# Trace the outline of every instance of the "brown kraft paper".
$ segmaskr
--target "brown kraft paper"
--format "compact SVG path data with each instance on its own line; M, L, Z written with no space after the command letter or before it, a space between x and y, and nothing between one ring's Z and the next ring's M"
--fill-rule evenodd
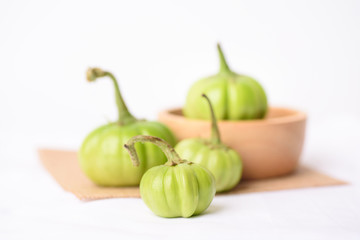
M87 178L81 170L78 161L76 151L69 151L46 149L39 149L38 153L42 163L47 170L61 186L64 190L72 193L78 198L82 200L91 200L111 198L140 198L139 187L101 187L94 184ZM242 181L232 190L220 195L236 194L282 190L315 187L347 184L345 182L328 176L306 167L300 167L292 174L276 178L256 180L248 180Z

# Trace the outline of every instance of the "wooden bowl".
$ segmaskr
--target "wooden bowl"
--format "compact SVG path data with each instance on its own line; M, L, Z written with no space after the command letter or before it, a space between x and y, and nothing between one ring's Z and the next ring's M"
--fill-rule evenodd
M273 177L288 174L294 171L298 165L304 141L306 121L306 114L296 110L284 108L271 107L265 119L259 120L227 121L218 121L218 125L220 130L223 143L224 143L238 152L243 160L244 167L243 178L248 179L257 179ZM198 137L207 138L210 136L210 122L202 120L190 119L184 117L180 108L163 111L158 115L159 121L167 125L174 133L179 140Z

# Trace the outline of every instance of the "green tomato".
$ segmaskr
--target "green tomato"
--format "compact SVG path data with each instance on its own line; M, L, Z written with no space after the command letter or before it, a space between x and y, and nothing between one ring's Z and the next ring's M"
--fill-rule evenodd
M232 149L221 143L220 135L211 103L209 99L206 95L202 96L206 98L208 102L212 120L212 138L208 140L195 138L193 139L186 139L180 142L176 145L175 150L185 159L203 166L209 170L214 175L216 183L216 191L221 192L229 190L236 186L241 179L243 167L242 160L238 153Z
M132 166L130 158L123 147L127 140L134 136L141 134L153 135L164 139L174 146L175 138L169 129L163 124L156 122L151 122L135 119L129 112L121 96L119 88L116 80L111 73L105 72L97 68L88 70L88 80L94 81L98 77L108 76L113 80L115 87L116 99L119 112L119 120L100 127L90 133L83 142L79 152L79 159L81 168L87 177L92 180L95 184L103 186L128 186L139 185L141 178L146 171L152 167L166 163L166 158L162 151L151 144L147 143L141 146L137 146L138 153L144 160L139 167Z
M236 186L239 182L241 178L243 168L241 159L237 153L237 152L233 150L222 144L216 145L211 144L210 142L203 139L187 139L180 142L176 145L175 149L183 158L195 163L197 163L206 168L214 175L216 184L216 191L221 192L229 190Z
M125 147L129 152L135 166L139 165L138 155L133 145L137 142L152 142L161 148L169 160L163 165L154 167L148 170L144 175L140 184L140 193L142 198L145 203L156 215L169 218L176 217L190 217L201 213L206 210L212 201L216 192L215 185L215 180L212 174L205 168L197 164L181 159L172 147L162 139L150 136L136 136L129 140Z
M219 73L213 76L202 79L195 83L190 89L188 93L183 111L184 115L189 118L205 119L209 119L209 111L205 104L201 99L201 94L206 94L211 99L217 119L226 120L260 119L265 117L267 110L267 98L264 90L260 84L254 79L248 76L238 74L231 71L227 64L221 49L220 45L218 45L218 49L220 60L220 69Z

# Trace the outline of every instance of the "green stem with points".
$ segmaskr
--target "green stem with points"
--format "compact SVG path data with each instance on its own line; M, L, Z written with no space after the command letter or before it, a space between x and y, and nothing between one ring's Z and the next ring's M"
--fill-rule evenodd
M207 101L208 102L211 114L211 142L214 144L220 144L221 142L221 138L217 123L216 117L210 100L207 96L208 95L202 94L202 98L203 96Z
M129 111L124 101L120 92L119 86L117 81L113 74L110 73L99 68L89 68L87 71L87 80L91 82L91 81L95 81L98 78L105 77L109 77L112 81L114 85L116 102L118 110L118 121L117 121L119 125L125 125L137 121L137 120Z
M124 148L128 151L134 166L139 166L140 162L134 145L135 143L140 142L144 143L145 142L149 142L154 144L158 146L164 153L168 161L164 165L174 166L178 164L186 162L185 160L182 160L171 145L162 139L157 137L141 135L131 137L128 141L124 146Z
M220 64L220 68L219 72L222 73L231 73L231 71L228 65L222 50L220 45L218 42L217 47L219 56Z

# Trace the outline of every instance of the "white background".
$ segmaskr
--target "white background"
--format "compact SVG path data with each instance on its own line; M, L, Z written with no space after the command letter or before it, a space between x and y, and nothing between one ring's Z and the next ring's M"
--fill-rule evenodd
M0 239L31 237L105 236L132 238L148 236L160 238L170 233L179 237L196 235L198 239L215 237L229 239L244 237L248 239L280 238L291 239L360 239L360 227L359 152L360 126L360 1L112 1L19 1L1 0L0 6ZM186 93L193 82L218 70L218 60L215 46L218 41L222 43L223 49L233 70L255 77L265 87L271 105L294 107L306 111L309 116L306 142L302 159L303 163L331 175L350 182L349 186L255 194L216 198L208 213L198 218L165 220L153 216L139 199L116 199L84 203L62 190L44 170L37 160L36 149L42 147L77 149L88 132L109 120L115 119L116 113L112 85L105 79L92 84L85 82L85 72L88 66L98 66L113 72L118 78L123 95L133 114L140 118L156 119L157 113L166 108L183 105Z

